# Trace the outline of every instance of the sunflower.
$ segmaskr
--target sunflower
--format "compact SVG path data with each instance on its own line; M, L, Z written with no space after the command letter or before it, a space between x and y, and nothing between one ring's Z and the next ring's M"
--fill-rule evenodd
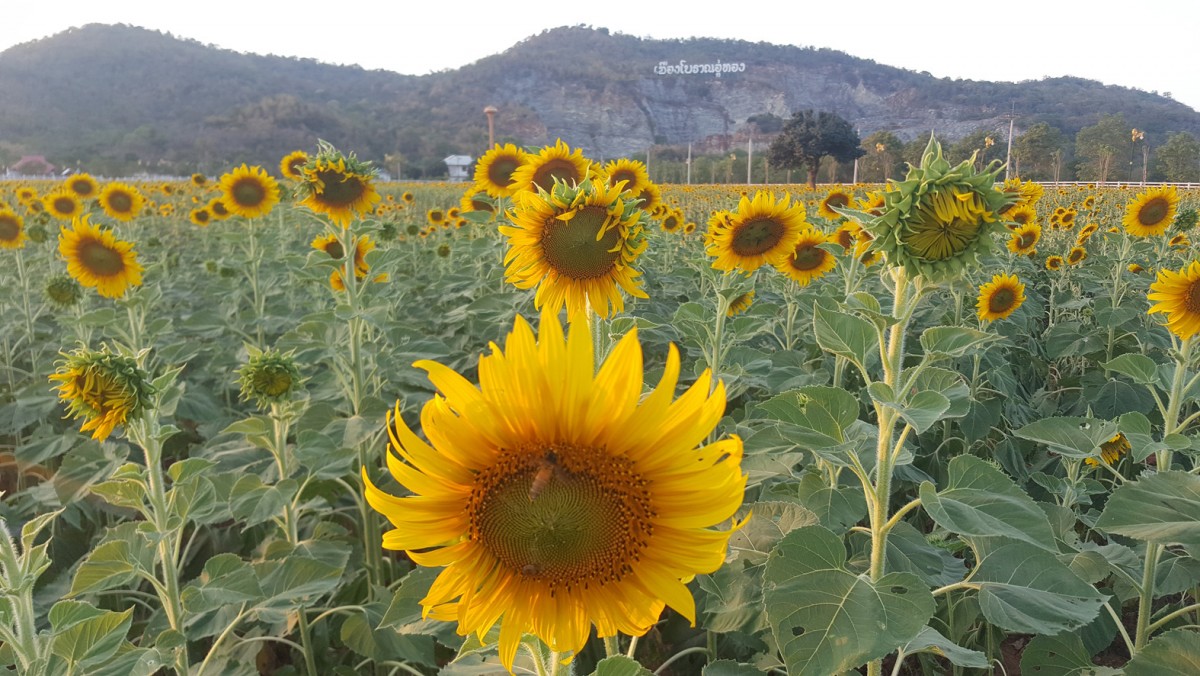
M1186 233L1178 233L1169 240L1169 245L1173 247L1178 247L1185 248L1190 247L1191 243Z
M66 356L54 374L48 377L52 382L57 381L58 397L69 404L69 413L75 417L86 419L80 431L92 431L93 439L102 441L110 435L117 425L125 425L132 419L138 418L150 405L150 397L155 392L146 375L132 356L110 353L106 351L78 350Z
M764 264L774 265L787 260L794 253L806 223L805 208L803 202L791 203L789 194L778 201L772 192L758 191L752 199L743 195L736 211L729 218L726 225L719 225L712 232L712 241L705 253L716 258L712 265L716 269L728 272L737 269L749 274Z
M415 197L413 193L407 191L402 194L401 199L407 204L411 204L415 201Z
M977 307L978 315L981 320L990 321L1007 318L1025 302L1024 286L1015 275L1002 273L994 276L990 282L980 286Z
M405 424L398 405L387 426L391 442L386 464L392 477L412 494L402 498L383 493L363 471L366 500L395 526L382 537L384 548L404 551L417 565L444 568L420 604L429 618L458 622L458 633L482 638L499 622L499 658L510 671L523 634L534 634L555 651L579 653L594 627L600 637L646 634L667 605L694 624L696 605L685 583L695 575L715 572L723 563L730 535L741 523L721 531L742 503L747 475L741 471L742 441L735 436L703 445L725 409L725 388L705 371L678 400L672 401L680 372L679 352L671 345L661 382L643 398L642 352L635 328L620 340L596 372L589 321L574 320L566 337L556 312L543 312L538 336L520 316L503 346L480 358L478 388L449 367L430 361L418 361L440 394L425 404L421 416L424 441Z
M1061 269L1064 264L1064 260L1061 256L1055 255L1050 255L1045 262L1045 266L1047 270L1056 271Z
M194 224L200 227L206 227L213 221L213 213L206 207L202 208L192 209L189 213L189 220Z
M1059 224L1064 229L1070 229L1074 227L1078 213L1074 207L1067 207L1069 208L1064 208L1059 218Z
M221 177L219 183L222 202L231 214L247 218L254 218L267 215L280 200L278 182L259 166L249 167L244 164Z
M29 186L23 186L18 189L16 193L18 200L24 204L30 203L37 199L38 194L36 190Z
M202 173L195 173L191 175L190 180L191 184L196 187L202 187L206 185L208 181L207 176Z
M1037 218L1036 211L1033 207L1023 205L1019 205L1010 209L1004 214L1007 221L1015 225L1013 229L1036 222Z
M427 216L427 221L430 225L439 226L443 225L446 220L446 214L444 210L440 208L434 208L427 211L426 218Z
M1104 463L1110 465L1115 465L1119 460L1123 456L1131 450L1131 444L1122 432L1100 445L1101 457ZM1099 460L1090 457L1084 459L1085 464L1095 467L1101 464Z
M353 264L356 278L360 280L365 279L370 271L370 267L365 258L368 253L376 248L376 244L366 235L356 238ZM342 260L345 256L345 248L340 238L333 232L314 239L311 244L313 248L326 253L334 260ZM330 277L330 286L337 291L345 291L343 270L340 266L332 271ZM375 276L374 282L383 282L387 280L387 274Z
M810 227L806 227L800 233L799 239L790 255L776 262L774 266L778 271L794 280L801 286L807 286L814 280L822 276L836 267L836 257L830 252L818 246L830 241L824 234Z
M871 191L866 193L864 200L860 205L861 210L872 216L881 216L885 205L884 193L881 191Z
M1144 271L1144 267L1139 264L1135 263L1129 263L1127 267L1128 272L1135 274L1139 274Z
M117 240L110 231L103 231L89 222L87 214L74 219L73 230L63 226L59 239L59 251L66 261L69 274L85 287L95 288L100 295L107 298L121 298L129 286L140 286L143 267L137 263L133 243Z
M1018 199L1014 206L1010 208L1025 207L1031 207L1041 199L1044 193L1044 188L1039 184L1032 181L1021 181L1021 179L1015 177L1004 181L1003 187L1004 192Z
M1151 188L1139 194L1128 204L1122 223L1128 232L1134 236L1145 237L1163 235L1174 219L1180 199L1174 186Z
M836 208L843 209L857 209L858 205L855 202L852 194L845 190L839 188L835 188L828 193L819 203L818 210L818 215L831 221L836 221L845 217L833 210Z
M143 195L134 187L121 183L114 182L106 185L101 191L98 199L101 207L108 217L122 221L129 221L133 219L140 213L145 201Z
M647 169L644 163L626 158L622 158L609 163L603 168L609 185L616 185L624 181L625 183L624 189L636 195L640 195L647 185L651 183Z
M1080 263L1087 258L1087 251L1081 246L1076 246L1069 250L1066 261L1069 265L1075 265Z
M98 182L88 174L83 173L70 176L64 183L64 188L75 194L75 196L81 199L87 199L95 197L98 194L99 188Z
M1182 339L1188 339L1200 331L1200 263L1195 261L1177 271L1159 270L1155 283L1151 284L1148 299L1154 303L1147 314L1167 313L1167 329Z
M1099 229L1099 225L1095 223L1090 223L1081 229L1077 237L1077 244L1082 245L1088 241Z
M23 248L26 237L23 219L13 211L5 209L0 209L0 248L13 249Z
M1007 247L1010 252L1018 254L1028 254L1034 252L1036 245L1040 239L1042 234L1042 230L1040 226L1035 223L1030 223L1013 230L1007 243Z
M684 221L684 214L679 210L675 209L671 209L660 219L660 226L663 231L671 233L677 232L681 228Z
M745 312L751 307L755 294L755 290L751 290L739 295L729 302L728 308L726 312L726 317L732 317Z
M839 244L846 251L853 249L858 241L858 236L861 231L861 227L855 221L845 221L833 234L829 236L828 240Z
M354 217L370 213L381 199L372 182L376 172L368 163L360 161L351 153L345 156L331 146L322 144L316 157L310 159L303 169L304 178L301 185L308 195L299 203L315 212L326 214L333 223L344 228L349 226Z
M607 317L613 311L621 312L625 306L620 289L639 299L648 297L641 287L640 273L631 266L646 248L645 229L649 216L625 197L629 194L590 179L578 185L556 183L551 191L521 193L517 198L517 206L509 214L512 226L500 226L499 231L508 238L509 249L505 256L506 280L523 289L538 287L534 304L555 312L565 304L571 316L589 306L599 317Z
M639 208L649 212L656 210L663 206L661 189L657 184L651 183L647 183L643 188L640 193L635 193Z
M300 181L304 179L302 169L309 161L309 156L304 150L296 150L282 157L279 165L280 171L283 177L296 181Z
M207 203L205 207L211 214L212 220L217 221L225 220L232 216L232 215L220 197L214 197Z
M82 213L82 205L74 192L64 189L44 195L42 202L46 212L60 220L69 221L78 216Z
M511 176L511 183L515 185L517 192L524 191L534 192L539 189L549 191L557 180L572 185L581 183L588 175L592 163L584 157L580 149L572 150L559 138L555 146L546 146L536 154L529 155L526 162L514 170ZM642 205L642 209L649 209L649 205Z
M488 151L477 161L474 177L475 185L494 198L507 197L514 195L520 189L515 180L515 172L529 161L529 154L510 143L502 146L498 144ZM411 193L406 193L405 201L412 202Z
M478 212L491 214L495 215L496 207L495 202L490 198L485 190L477 185L470 188L465 192L460 200L460 209L462 213Z

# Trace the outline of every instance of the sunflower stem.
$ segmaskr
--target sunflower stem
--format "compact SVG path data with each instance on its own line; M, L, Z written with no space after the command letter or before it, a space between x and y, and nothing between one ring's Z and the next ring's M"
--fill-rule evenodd
M22 291L23 313L29 341L29 351L31 366L31 373L36 376L40 371L38 363L39 345L35 338L34 318L30 304L30 291L29 280L25 270L23 258L23 251L18 251L16 257L16 266L19 285Z

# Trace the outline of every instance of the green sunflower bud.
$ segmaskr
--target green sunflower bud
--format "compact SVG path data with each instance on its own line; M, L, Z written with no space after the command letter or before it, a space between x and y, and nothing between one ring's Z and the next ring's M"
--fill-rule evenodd
M292 352L283 353L275 350L260 351L250 346L250 360L237 371L242 401L255 400L258 407L264 409L273 404L283 403L289 400L300 388L301 377Z
M61 309L65 309L73 306L81 300L83 296L82 287L76 280L66 274L58 274L49 280L45 288L45 294L52 304Z

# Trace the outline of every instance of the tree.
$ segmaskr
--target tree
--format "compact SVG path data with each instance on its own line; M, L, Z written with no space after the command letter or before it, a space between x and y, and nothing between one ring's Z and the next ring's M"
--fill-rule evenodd
M947 159L955 163L969 159L974 155L976 168L986 166L992 159L1003 159L1006 140L1005 135L991 128L981 127L962 138L947 149L946 154Z
M860 138L848 121L831 112L806 110L795 113L772 143L769 150L770 161L773 166L791 169L804 169L807 173L807 181L810 188L815 188L817 172L822 158L828 156L840 162L850 162L865 154L860 147Z
M881 130L873 133L862 141L861 148L866 152L859 164L860 179L879 177L879 181L886 181L901 174L900 168L904 149L904 142L891 131Z
M1157 149L1157 170L1161 172L1169 182L1193 182L1200 181L1200 142L1188 131L1169 135L1167 142Z
M1062 153L1054 154L1064 148L1065 140L1061 131L1045 122L1039 122L1014 139L1012 152L1013 168L1013 175L1028 179L1044 179L1056 175L1056 159L1061 159Z
M1123 151L1132 152L1131 137L1131 130L1121 113L1111 115L1103 115L1096 125L1082 128L1076 135L1076 155L1079 160L1080 179L1104 182L1113 174L1119 154Z

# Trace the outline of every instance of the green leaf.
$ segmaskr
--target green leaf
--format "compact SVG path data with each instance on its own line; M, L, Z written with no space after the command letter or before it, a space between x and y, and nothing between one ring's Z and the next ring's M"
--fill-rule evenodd
M651 676L651 672L635 660L623 655L614 655L601 660L597 665L593 676Z
M1200 477L1183 471L1167 471L1147 475L1134 482L1126 483L1112 493L1095 527L1109 533L1165 544L1178 543L1190 546L1200 546Z
M1024 542L1015 542L997 548L980 562L971 581L981 585L978 599L982 611L988 621L1006 630L1028 633L1051 635L1080 628L1095 618L1106 598L1092 586L1077 576L1052 554Z
M944 586L961 580L963 576L963 562L945 550L932 546L918 530L907 522L901 521L889 532L886 552L887 570L912 573L918 576L930 587Z
M349 549L344 549L341 565L296 554L288 556L281 561L268 561L255 565L263 591L267 598L261 605L278 608L283 607L289 608L298 603L306 602L335 590L345 569L345 561L349 556Z
M123 612L98 611L85 618L70 622L61 628L57 627L50 644L51 652L73 665L83 665L100 663L113 656L123 643L132 623L132 607Z
M802 478L798 488L798 497L802 505L816 514L822 525L835 532L843 532L850 526L860 521L867 514L867 507L862 487L851 487L842 486L835 488L827 486L819 473L809 472Z
M1157 364L1149 357L1143 355L1130 353L1121 355L1103 364L1104 368L1130 377L1136 384L1151 385L1157 381Z
M198 581L190 584L183 590L181 597L184 607L190 612L198 614L230 604L253 603L262 599L264 594L255 571L252 566L233 553L220 553L208 560Z
M751 516L748 522L730 536L729 547L736 552L739 559L746 559L753 563L763 563L774 546L788 533L797 528L819 524L819 519L815 513L797 503L779 501L755 502L750 507Z
M956 358L980 351L987 345L1001 339L1000 335L962 327L939 326L926 329L920 337L920 342L926 355L935 358Z
M192 477L202 474L217 464L213 461L205 458L190 458L173 463L166 471L175 483L182 482Z
M790 675L832 674L855 668L870 660L881 658L899 648L917 636L933 613L935 604L927 586L911 573L889 573L873 584L866 575L855 575L846 569L846 550L841 538L823 527L811 526L792 531L779 544L769 558L764 575L764 598L769 623Z
M1117 435L1118 425L1112 422L1090 418L1074 417L1052 417L1042 419L1024 426L1014 432L1016 436L1047 445L1052 451L1068 457L1079 458L1098 457L1100 445Z
M83 593L94 592L128 585L140 573L148 573L154 570L155 555L153 545L136 528L136 523L127 522L108 531L98 546L89 553L76 571L69 594L75 596Z
M966 455L953 458L948 467L949 485L939 493L930 482L922 482L919 492L923 508L939 525L953 532L970 537L990 537L1003 536L1027 542L1052 552L1057 552L1057 546L1046 515L1037 504L996 467L974 456Z
M902 418L919 434L924 432L935 423L943 418L951 404L950 400L940 392L925 390L906 398L903 404L894 407Z
M972 401L969 389L962 375L950 370L934 367L926 367L920 371L910 386L917 391L932 390L940 393L950 401L950 406L944 413L943 418L956 418L964 416L969 412Z
M1184 629L1175 629L1157 636L1147 643L1125 666L1124 676L1193 676L1200 673L1200 632Z
M91 492L99 496L111 505L128 509L141 510L145 504L146 493L142 482L130 479L113 479L99 483L92 487Z
M358 654L377 660L392 659L401 656L407 661L432 667L436 665L433 637L428 636L399 634L388 629L372 629L366 618L360 613L355 613L348 616L342 624L340 635L342 642Z
M901 649L906 656L919 653L931 653L945 658L958 667L986 668L990 665L987 657L983 653L962 647L952 642L935 629L927 626L923 628L917 636Z
M1072 633L1063 633L1053 636L1036 636L1027 645L1021 658L1020 666L1022 674L1046 676L1107 676L1121 674L1120 670L1097 666L1092 661L1079 635Z
M766 673L750 664L743 664L727 659L710 662L705 665L701 672L701 676L766 676Z
M845 432L859 417L859 402L851 393L841 388L818 386L812 386L795 389L776 396L758 405L758 409L766 413L769 418L794 424L820 433L840 443L846 441Z
M697 580L700 590L697 594L697 607L706 629L718 633L741 632L750 635L769 629L762 602L762 565L746 566L739 561L721 566L712 574L698 576Z
M872 357L878 353L878 336L875 328L869 321L844 313L825 309L819 305L814 305L814 337L819 346L826 351L849 359L865 369Z

